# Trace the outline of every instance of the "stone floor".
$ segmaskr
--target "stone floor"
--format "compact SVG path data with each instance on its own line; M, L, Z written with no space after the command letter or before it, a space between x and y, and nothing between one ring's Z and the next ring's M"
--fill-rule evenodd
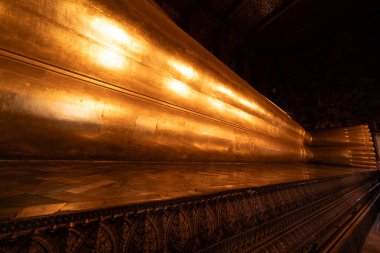
M380 253L380 214L379 214L370 231L362 247L361 252L362 253Z
M106 162L30 162L0 161L0 220L14 219L58 213L121 205L133 204L150 201L155 201L206 194L226 190L306 180L364 171L364 169L332 166L305 164L210 164L192 163L188 164L174 163L140 163Z

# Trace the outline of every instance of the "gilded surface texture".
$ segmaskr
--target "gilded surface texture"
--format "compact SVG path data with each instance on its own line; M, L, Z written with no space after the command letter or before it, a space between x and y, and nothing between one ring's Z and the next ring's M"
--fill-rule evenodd
M151 2L143 0L116 1L86 0L28 0L14 1L0 0L0 140L10 145L0 145L0 159L49 159L149 161L247 162L278 161L304 161L309 155L302 142L310 140L310 135L283 111L250 86L177 27Z

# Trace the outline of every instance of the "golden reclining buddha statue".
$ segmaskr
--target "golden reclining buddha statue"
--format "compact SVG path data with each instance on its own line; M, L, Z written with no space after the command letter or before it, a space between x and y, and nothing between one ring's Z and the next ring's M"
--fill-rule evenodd
M0 252L309 252L339 252L333 248L352 249L353 237L341 236L346 231L358 231L354 223L361 219L363 226L371 225L371 217L357 219L358 215L373 213L368 211L380 197L374 150L372 139L368 126L364 125L308 133L285 112L253 88L180 29L150 0L0 0L0 172ZM335 165L306 164L305 162Z
M310 134L306 131L286 113L254 89L181 30L151 2L139 0L119 1L72 0L10 1L1 0L0 8L0 140L7 145L0 145L0 159L98 160L224 162L297 162L326 160L313 157L313 151L305 145L313 142Z

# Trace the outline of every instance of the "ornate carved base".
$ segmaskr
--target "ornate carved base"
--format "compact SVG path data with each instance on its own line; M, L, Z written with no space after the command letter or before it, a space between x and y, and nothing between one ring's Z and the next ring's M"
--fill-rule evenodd
M344 226L358 214L362 208L372 200L379 190L379 184L376 172L363 172L352 174L307 181L228 191L202 196L128 206L124 206L20 220L8 221L0 223L0 252L136 252L311 252L317 252L329 247Z

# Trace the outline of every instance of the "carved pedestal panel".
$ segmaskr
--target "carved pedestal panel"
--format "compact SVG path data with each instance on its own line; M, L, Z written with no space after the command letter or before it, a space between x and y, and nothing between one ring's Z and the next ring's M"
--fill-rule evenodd
M63 252L67 253L86 252L211 252L317 252L330 245L338 232L369 202L378 194L378 180L375 172L359 173L307 181L229 191L189 198L94 210L18 220L0 222L0 252L33 252L40 253Z

